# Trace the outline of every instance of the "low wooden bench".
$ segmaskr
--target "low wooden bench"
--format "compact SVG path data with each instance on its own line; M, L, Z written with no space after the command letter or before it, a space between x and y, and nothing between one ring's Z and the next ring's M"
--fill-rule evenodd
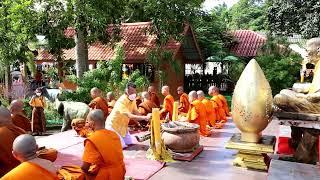
M317 165L304 164L300 163L284 161L276 160L272 160L269 169L268 176L268 180L319 180L320 178L320 167Z

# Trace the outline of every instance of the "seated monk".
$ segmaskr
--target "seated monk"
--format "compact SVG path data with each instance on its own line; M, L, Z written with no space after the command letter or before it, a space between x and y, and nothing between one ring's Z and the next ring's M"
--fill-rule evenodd
M179 104L180 102L178 109L180 114L183 113L188 113L190 106L189 99L188 101L188 96L185 92L184 94L184 90L182 86L180 86L177 88L177 92L180 97L180 99Z
M150 96L148 92L143 92L142 94L143 102L139 105L138 106L138 110L141 115L146 116L151 113L153 108L157 108L157 105L150 100ZM146 127L149 124L148 121L140 121L140 125L142 125L142 127Z
M14 139L12 153L15 158L22 163L16 167L9 172L0 179L5 180L16 180L27 179L55 180L58 178L56 174L57 173L57 169L51 161L39 158L38 158L36 153L38 149L35 138L33 136L26 134L18 136L15 140Z
M167 115L171 121L172 119L173 109L174 99L172 95L171 96L169 86L163 86L162 89L162 93L165 97L163 102L163 106L160 112L160 116L162 120L166 119Z
M191 91L189 94L189 101L191 104L191 106L187 115L187 120L191 123L195 123L199 125L200 127L200 135L205 136L209 136L210 134L207 129L206 110L205 106L204 105L201 101L197 99L197 95L196 91Z
M150 96L150 100L157 105L158 109L160 106L160 99L157 94L156 89L154 86L150 86L149 88L148 86L148 92Z
M111 113L112 109L113 109L116 102L114 94L112 92L108 92L107 95L107 99L109 111L109 115Z
M20 164L18 160L13 157L12 152L12 146L14 141L16 137L22 134L26 134L24 130L14 125L11 120L11 115L9 110L3 107L0 107L0 159L0 177L2 176Z
M108 104L106 100L102 97L101 92L101 90L95 87L96 88L92 88L90 92L91 96L94 99L90 102L89 107L92 109L90 110L95 109L100 109L104 112L105 118L108 116L109 112L108 108Z
M115 132L105 129L105 119L102 110L93 110L88 114L86 123L91 127L94 131L90 137L85 140L84 145L84 151L82 159L83 160L83 164L81 168L86 175L90 178L94 179L115 180L124 180L126 170L125 169L124 159L123 155L121 142L118 136Z
M217 112L217 107L216 103L205 98L205 96L204 92L200 90L201 91L197 91L198 100L202 102L205 106L206 110L206 118L207 122L211 127L215 127L216 119L217 121L216 110Z
M21 100L15 100L11 102L10 107L11 116L13 124L17 126L26 131L31 131L31 125L30 120L26 117L24 112L23 109L24 104L23 103Z
M93 130L90 127L86 126L86 120L84 119L76 118L78 119L73 119L71 123L72 129L74 129L79 136L82 137L88 137L92 134Z
M219 89L217 87L213 86L211 86L208 92L211 97L212 95L211 101L215 102L217 105L218 106L217 111L217 121L219 121L219 123L216 123L216 128L222 128L223 126L227 121L227 116L226 111L224 105L225 107L223 100L220 98L219 93Z

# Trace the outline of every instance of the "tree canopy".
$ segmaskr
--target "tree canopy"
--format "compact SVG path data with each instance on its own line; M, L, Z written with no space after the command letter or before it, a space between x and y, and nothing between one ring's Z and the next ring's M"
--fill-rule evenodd
M270 30L274 33L280 35L289 35L293 33L298 33L302 35L307 38L318 37L320 34L320 1L316 0L301 1L291 0L273 0L271 4L272 4L268 12L268 18Z

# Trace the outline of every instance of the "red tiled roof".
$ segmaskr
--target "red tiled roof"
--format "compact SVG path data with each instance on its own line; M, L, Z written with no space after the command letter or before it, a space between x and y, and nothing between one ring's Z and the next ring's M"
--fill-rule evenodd
M234 37L237 41L237 43L231 48L231 52L240 57L255 57L257 54L260 48L266 43L267 39L267 38L253 31L249 30L237 30L233 32Z
M151 22L140 22L138 23L124 23L120 26L121 32L120 34L121 38L120 42L123 46L125 53L126 63L138 62L142 62L146 59L148 51L149 51L156 46L156 36L154 35L148 34L147 30L151 28L152 24ZM88 55L89 60L93 61L104 60L109 60L113 58L115 54L114 49L112 49L110 45L104 45L99 42L91 44L88 48ZM165 49L171 50L176 54L181 45L178 41L169 41ZM69 60L71 59L74 60L76 59L75 54L75 48L73 48L68 50L64 50L64 59ZM54 60L52 54L51 56L47 56L48 53L44 53L40 52L36 59L39 60ZM65 29L65 34L67 37L71 37L75 34L75 30L71 28Z

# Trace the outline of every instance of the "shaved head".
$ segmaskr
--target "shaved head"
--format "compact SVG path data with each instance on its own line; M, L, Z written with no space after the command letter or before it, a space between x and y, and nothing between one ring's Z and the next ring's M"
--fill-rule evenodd
M177 94L180 95L184 93L184 89L183 86L179 86L177 89Z
M24 134L19 136L14 140L13 145L13 155L20 161L24 161L36 158L36 153L38 149L38 146L34 137L28 134Z
M153 86L149 86L148 88L148 92L151 93L151 92L155 93L156 92L156 88Z
M101 96L101 90L96 87L95 87L91 89L90 93L92 98L95 98Z
M219 94L219 88L218 88L215 86L211 86L209 89L208 93L210 93L208 94L212 96L213 95Z
M103 111L99 109L95 109L95 110L90 111L87 117L87 123L92 124L90 127L94 129L99 129L104 128L105 124L105 119ZM92 127L93 126L95 127Z
M108 91L107 96L108 101L111 101L115 99L115 97L113 93L114 92L109 92Z
M193 102L193 101L197 100L198 96L196 91L191 91L189 94L189 102Z
M166 96L170 94L170 90L169 86L163 86L162 89L162 93L165 97Z
M0 125L12 124L11 118L11 114L9 110L8 109L4 107L0 107Z
M142 92L141 97L142 95L143 100L144 99L150 100L150 94L147 92Z
M18 113L23 111L23 107L24 105L23 101L19 100L15 100L11 102L10 107L10 112L13 114Z
M197 93L198 99L202 99L201 100L205 98L205 95L203 91L201 90L197 91Z

